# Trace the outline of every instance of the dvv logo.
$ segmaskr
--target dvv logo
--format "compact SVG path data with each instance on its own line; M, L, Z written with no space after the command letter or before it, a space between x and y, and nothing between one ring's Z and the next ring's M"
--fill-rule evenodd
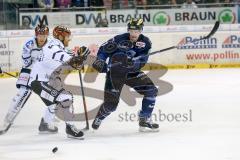
M222 48L240 48L240 37L239 37L236 35L231 35L225 39L222 44Z
M162 12L157 12L153 17L153 23L157 25L169 25L170 23L170 17L166 12L160 11Z
M190 37L184 37L183 40L182 38L178 44L178 48L176 49L202 49L217 48L217 40L216 38L212 38L206 39L199 41L195 41L199 39L197 39L189 36ZM201 36L200 38L202 38Z
M31 15L23 15L22 18L22 26L24 21L25 23L26 21L33 27L37 26L39 24L43 24L48 25L48 20L46 15L40 15L42 16L38 15L33 16Z
M230 24L228 23L232 24L236 22L236 16L235 12L230 9L225 9L221 11L218 16L218 20L222 23L227 23Z

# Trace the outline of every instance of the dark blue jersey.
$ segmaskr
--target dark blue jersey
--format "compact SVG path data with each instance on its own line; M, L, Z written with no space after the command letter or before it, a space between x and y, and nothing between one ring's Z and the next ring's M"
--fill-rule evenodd
M128 51L131 50L135 52L136 53L132 58L136 57L143 56L143 57L139 59L141 64L141 68L146 64L148 60L148 56L146 56L149 52L151 48L151 42L148 37L145 36L141 34L136 42L134 42L132 47L128 49ZM116 36L105 43L101 46L99 50L97 55L98 59L100 59L106 61L108 57L109 58L111 59L112 56L116 53L122 52L126 54L130 53L126 51L124 52L120 49L119 48L117 49L112 53L106 53L105 49L104 51L104 46L109 43L113 43L120 44L125 41L129 41L130 40L129 37L130 36L129 33L125 33ZM111 62L111 60L109 60L109 65Z

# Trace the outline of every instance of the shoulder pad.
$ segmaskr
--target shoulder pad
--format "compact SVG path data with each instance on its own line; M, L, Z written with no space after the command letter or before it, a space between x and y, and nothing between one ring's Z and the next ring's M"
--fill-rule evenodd
M129 33L123 33L125 34L121 34L114 37L114 41L118 43L120 41L124 40L128 40L129 38Z
M150 48L152 47L152 44L149 38L143 35L141 35L141 39L140 42L136 42L136 46L141 45L144 43L146 45L143 47Z
M53 46L56 46L60 48L60 49L64 49L64 47L61 41L60 41L56 39L49 39L49 41L47 45L47 46L50 50Z
M149 38L143 35L143 41L144 41L150 45L152 45L152 44Z

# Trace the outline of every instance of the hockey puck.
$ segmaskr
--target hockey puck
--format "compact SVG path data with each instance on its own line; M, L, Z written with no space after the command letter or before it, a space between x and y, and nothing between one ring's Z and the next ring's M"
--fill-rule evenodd
M53 153L56 153L58 151L58 147L54 147L52 150Z

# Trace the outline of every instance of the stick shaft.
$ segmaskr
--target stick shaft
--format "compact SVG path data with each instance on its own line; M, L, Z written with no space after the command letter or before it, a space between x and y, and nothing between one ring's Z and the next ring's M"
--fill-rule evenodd
M84 89L83 84L81 71L79 70L80 85L81 89L83 103L85 116L86 122L86 129L89 129L89 122L88 118L87 107L85 97Z
M16 78L18 77L7 72L2 71L2 73L3 73L12 77Z

